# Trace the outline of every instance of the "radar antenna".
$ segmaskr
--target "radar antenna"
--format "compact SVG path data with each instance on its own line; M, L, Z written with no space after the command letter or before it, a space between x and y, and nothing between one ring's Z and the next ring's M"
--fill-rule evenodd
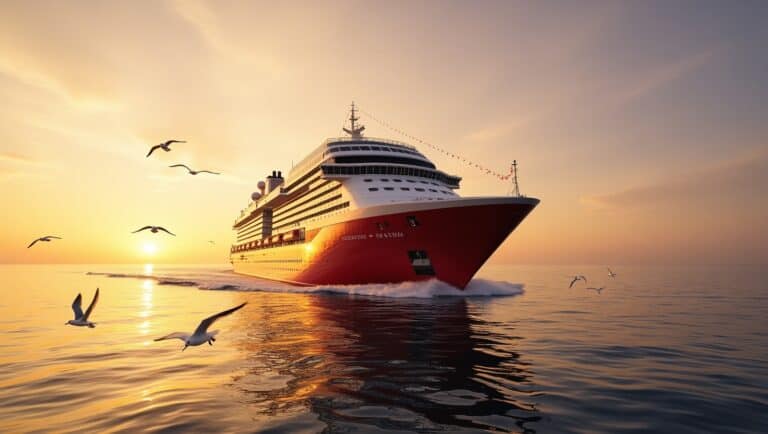
M351 113L349 118L351 125L351 129L343 128L346 133L350 134L352 138L357 139L362 138L362 132L366 127L362 125L356 126L356 123L360 118L355 116L356 112L355 105L352 101L351 108Z

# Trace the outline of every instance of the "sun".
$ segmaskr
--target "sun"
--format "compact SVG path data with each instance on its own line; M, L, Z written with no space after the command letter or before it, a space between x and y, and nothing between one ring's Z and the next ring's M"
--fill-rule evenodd
M152 242L144 242L142 246L142 251L147 255L153 255L157 252L158 248L156 244Z

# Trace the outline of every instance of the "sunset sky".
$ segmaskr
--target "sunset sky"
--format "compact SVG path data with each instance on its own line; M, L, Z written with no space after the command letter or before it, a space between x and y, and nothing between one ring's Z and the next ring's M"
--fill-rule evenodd
M0 5L0 262L155 263L227 263L232 221L270 170L287 171L326 138L339 136L351 102L414 135L503 173L513 159L519 160L521 192L543 201L491 259L493 263L550 264L661 264L768 263L768 2L648 2L446 2L203 2L199 1L95 2L3 1ZM463 177L461 195L503 195L510 185L422 146L440 169ZM223 172L223 176L190 176L166 166L177 163ZM189 142L145 159L150 145L173 137ZM165 225L179 237L129 233L147 224ZM363 117L368 136L404 139ZM50 233L65 239L26 249L31 239Z

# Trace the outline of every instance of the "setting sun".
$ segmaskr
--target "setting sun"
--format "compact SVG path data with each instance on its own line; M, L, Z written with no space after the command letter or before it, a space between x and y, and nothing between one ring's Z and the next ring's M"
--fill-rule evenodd
M147 242L143 243L141 248L143 253L147 255L153 255L158 252L158 248L156 244L152 242Z

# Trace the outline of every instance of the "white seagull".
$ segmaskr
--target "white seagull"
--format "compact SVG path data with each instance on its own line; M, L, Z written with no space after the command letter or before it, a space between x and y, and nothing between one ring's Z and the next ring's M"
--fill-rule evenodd
M82 296L79 292L71 306L74 313L75 319L67 321L64 325L83 326L87 326L94 329L95 325L93 322L87 321L92 312L99 298L99 289L98 287L91 303L84 314L81 307L82 300Z
M581 275L576 275L574 276L568 276L573 278L569 286L569 288L572 288L575 283L580 280L583 280L585 283L586 285L587 281L587 280L585 276Z
M159 148L162 149L167 152L171 151L170 146L173 143L186 143L186 141L176 140L168 140L168 141L152 146L146 157L149 157L155 150Z
M585 289L589 290L593 290L599 294L601 294L602 290L606 288L604 287L588 287Z
M27 247L30 248L36 243L39 241L42 242L49 242L53 240L51 239L62 239L61 237L49 235L47 236L41 237L36 239L31 243Z
M245 306L247 303L245 302L235 307L211 316L202 321L191 335L187 333L179 332L175 332L153 340L160 341L170 339L180 339L186 344L182 350L183 351L189 346L197 346L207 342L211 345L216 340L215 336L219 331L217 330L208 333L207 329L219 318L229 315Z
M194 175L196 175L200 173L207 173L217 175L221 174L220 173L207 170L202 170L196 171L183 164L177 164L169 166L171 168L182 167L188 170L189 174Z
M175 234L160 226L153 226L149 225L144 227L143 227L132 232L132 233L136 233L149 229L152 233L156 233L159 231L163 231L173 236L175 236Z
M610 268L607 268L608 272L608 276L612 278L614 278L618 275L617 274L613 272Z

